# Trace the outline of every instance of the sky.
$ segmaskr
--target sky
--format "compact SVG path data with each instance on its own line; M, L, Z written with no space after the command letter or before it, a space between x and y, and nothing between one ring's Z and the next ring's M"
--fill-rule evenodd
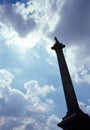
M90 115L90 52L90 0L44 0L0 0L0 130L63 130L57 127L57 125L66 114L67 110L62 83L59 71L56 54L51 48L55 42L54 39L55 35L59 41L66 45L65 49L63 50L65 57L69 70L73 83L79 105L82 111Z

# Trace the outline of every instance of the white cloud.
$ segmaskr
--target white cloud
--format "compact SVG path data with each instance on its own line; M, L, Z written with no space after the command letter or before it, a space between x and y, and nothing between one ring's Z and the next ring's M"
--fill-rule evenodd
M54 86L50 86L46 85L42 87L40 87L37 81L30 81L26 83L25 84L25 88L26 92L23 92L18 89L13 88L11 87L12 83L13 79L12 81L13 76L11 73L6 70L0 70L0 77L2 84L0 84L0 121L0 129L6 130L30 130L35 130L38 128L41 130L43 129L46 130L46 128L50 130L52 128L54 128L57 130L57 129L55 126L56 121L58 121L58 117L55 116L55 114L53 120L54 124L51 128L48 119L49 120L51 119L48 114L52 109L54 106L54 102L48 94L55 92L56 92L56 88L55 90ZM55 123L54 121L55 119ZM4 84L6 85L3 85Z
M13 90L10 86L12 82L13 75L9 72L6 70L0 70L0 83L1 81L0 86L0 115L4 115L2 116L7 115L5 116L9 115L7 116L13 115L11 116L16 116L22 113L22 112L25 108L26 102L25 96L21 91L14 89Z
M88 107L87 105L86 112L87 113L90 115L90 104Z
M55 87L51 85L51 86L46 85L42 87L39 86L38 82L33 80L34 81L32 81L25 83L25 89L26 89L28 94L32 92L32 95L38 95L42 96L42 97L47 95L47 94L51 92L55 92L57 90L54 88Z
M6 130L11 130L15 127L17 127L17 126L22 124L19 119L18 119L14 117L0 117L0 129L4 130L8 129Z
M67 63L69 67L70 72L75 82L79 84L79 83L83 83L90 84L90 56L89 58L90 52L90 44L89 46L90 40L89 36L90 34L90 19L89 14L90 10L89 5L90 7L90 1L81 1L83 0L78 1L72 0L74 1L69 0L67 1L65 0L65 2L62 9L59 14L59 21L55 29L50 35L51 37L56 36L57 36L58 39L62 41L59 42L63 42L66 46L66 48L65 48L67 52L65 52L66 54Z
M70 46L66 49L64 55L65 53L65 56L69 70L74 81L79 84L80 83L85 83L90 84L90 63L89 65L90 61L90 60L88 56L86 56L86 50L85 46L81 45L83 46L76 45L72 45Z
M85 103L79 101L80 109L81 107L82 111L90 115L90 105L86 105Z
M57 121L59 124L60 120L56 115L52 115L48 118L47 123L48 128L45 130L50 130L55 129L56 130L60 130L62 128L58 128L57 125L54 124L57 124Z
M45 39L47 43L46 47L51 49L50 46L51 41L47 37L53 37L54 34L60 37L67 43L73 44L69 49L68 47L65 53L71 74L73 78L76 83L90 83L90 68L89 47L89 40L86 41L85 40L89 34L87 30L89 29L87 22L90 23L86 15L88 8L82 8L86 13L82 12L78 13L75 8L80 6L81 5L74 1L70 5L70 0L68 3L63 0L44 0L46 1L38 0L32 0L34 1L28 0L28 5L26 9L23 3L18 2L13 5L0 5L0 38L5 40L6 44L13 47L19 46L21 50L26 48L30 48L36 45L41 39ZM56 91L54 87L49 85L40 86L37 81L30 81L25 84L25 93L17 89L14 89L10 86L12 85L13 75L9 72L5 70L0 70L0 114L1 112L0 121L0 129L6 130L36 130L37 128L40 130L44 129L45 130L50 130L55 129L53 130L61 129L56 126L58 119L57 115L47 115L53 107L55 102L51 99L50 94ZM85 104L82 104L83 108L86 112L90 113L90 106L86 106ZM52 64L52 60L46 59L49 64ZM78 16L82 16L83 13L85 17L83 19ZM71 41L78 41L76 45ZM61 10L63 6L64 2L66 3L62 11ZM85 46L85 42L88 46L88 47ZM35 53L36 57L39 56ZM79 6L73 6L77 4ZM80 20L80 23L76 22ZM85 24L87 26L81 26ZM83 37L84 33L86 37ZM43 45L46 42L42 42ZM49 54L50 50L48 49ZM81 24L82 22L83 20L83 24ZM22 57L22 61L24 60ZM84 32L85 29L85 33Z
M53 106L53 102L54 103L52 99L46 99L48 100L44 99L48 94L49 93L55 92L57 90L53 87L55 86L50 86L46 85L42 87L39 86L38 82L33 80L34 81L32 81L25 83L26 94L27 98L31 101L32 107L30 106L28 109L31 111L32 110L36 111L45 112L48 110L49 110L49 107L50 103L52 107ZM47 101L44 101L45 100Z
M4 69L0 69L0 88L5 88L3 87L11 85L13 79L13 75L11 73Z
M49 1L49 0L44 1L40 0L34 0L32 1L28 1L27 4L28 5L27 8L25 7L24 3L17 2L17 3L12 5L8 4L0 5L0 28L1 26L0 34L4 39L5 40L6 38L6 43L10 45L15 45L25 48L32 47L37 44L40 40L48 36L45 36L54 30L59 20L59 13L64 3L64 1L62 0L52 1L54 0Z

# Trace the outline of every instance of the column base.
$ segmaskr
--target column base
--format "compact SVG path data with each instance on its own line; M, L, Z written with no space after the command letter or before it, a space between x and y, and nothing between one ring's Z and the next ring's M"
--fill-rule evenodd
M86 130L90 130L90 119L89 115L82 112L82 111L78 111L80 112L72 113L70 116L70 114L65 116L62 120L58 125L58 127L60 127L64 130L78 130L79 129L80 130L85 129Z

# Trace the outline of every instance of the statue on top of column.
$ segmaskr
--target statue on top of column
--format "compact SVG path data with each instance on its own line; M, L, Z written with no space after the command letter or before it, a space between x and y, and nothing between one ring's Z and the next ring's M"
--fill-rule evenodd
M57 37L55 37L54 40L55 40L55 44L54 45L51 49L56 50L62 49L66 46L64 44L60 43L57 39Z

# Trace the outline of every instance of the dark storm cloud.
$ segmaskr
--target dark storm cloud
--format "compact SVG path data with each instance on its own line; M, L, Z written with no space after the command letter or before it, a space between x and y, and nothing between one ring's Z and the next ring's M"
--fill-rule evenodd
M63 7L61 13L60 11L61 19L54 33L59 37L68 43L73 42L77 42L79 40L87 40L88 42L87 38L89 38L90 32L90 0L83 0L85 1L81 0L70 0L66 1Z

